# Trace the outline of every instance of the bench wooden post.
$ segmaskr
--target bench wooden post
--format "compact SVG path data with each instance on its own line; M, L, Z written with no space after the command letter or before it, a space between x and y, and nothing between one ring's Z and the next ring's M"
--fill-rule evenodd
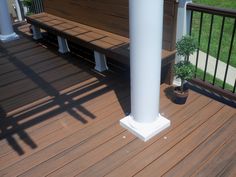
M63 54L66 53L70 52L70 50L68 46L67 39L63 38L59 36L57 36L58 43L58 47L59 47L58 51Z
M33 39L36 40L43 38L42 37L41 31L40 28L37 27L33 25L32 24L31 28L33 32Z
M95 63L95 70L99 71L100 72L104 72L102 71L108 70L107 62L106 60L106 56L103 54L96 51L94 51Z

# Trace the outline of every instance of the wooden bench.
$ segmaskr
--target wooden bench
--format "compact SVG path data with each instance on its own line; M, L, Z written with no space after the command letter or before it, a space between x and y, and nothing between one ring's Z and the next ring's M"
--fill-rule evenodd
M74 0L44 0L43 3L45 12L43 13L32 15L27 18L28 23L33 25L34 38L37 39L41 38L40 28L57 35L58 37L59 52L63 53L69 51L67 44L67 40L93 50L94 52L96 66L94 67L99 71L107 70L106 61L106 57L114 59L124 64L129 65L129 33L128 0L92 0L94 1L82 0L78 1ZM162 81L169 84L171 83L173 78L172 68L175 57L175 44L177 7L177 3L173 0L164 0L164 18L162 62Z

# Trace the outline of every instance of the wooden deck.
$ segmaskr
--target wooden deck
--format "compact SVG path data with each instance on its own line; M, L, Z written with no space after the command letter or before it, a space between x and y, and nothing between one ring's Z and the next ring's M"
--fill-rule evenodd
M20 40L0 45L0 176L8 177L19 176L35 177L50 176L60 176L64 177L71 176L97 177L102 176L116 177L137 176L149 177L166 176L170 177L187 176L236 176L236 109L228 106L192 91L186 105L177 105L172 103L169 98L170 86L161 85L161 114L171 120L171 127L146 143L142 142L119 125L119 120L130 112L129 78L127 73L117 71L100 74L92 70L93 64L72 55L59 55L55 48L35 42L26 38L21 38Z

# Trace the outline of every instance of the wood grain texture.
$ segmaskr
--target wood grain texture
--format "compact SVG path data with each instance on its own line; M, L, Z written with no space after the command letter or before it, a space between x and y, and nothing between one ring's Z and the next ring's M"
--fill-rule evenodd
M44 6L45 12L70 20L90 26L117 34L121 36L129 37L129 5L128 0L119 0L117 3L117 0L82 0L78 1L74 0L59 0L61 1L53 0L44 0ZM177 9L178 4L173 0L164 0L164 7L163 38L163 48L167 50L174 50L175 48L176 27Z
M46 43L36 43L30 39L22 38L17 41L0 44L0 64L2 68L0 75L0 94L0 110L0 176L10 177L21 176L33 177L42 176L74 176L93 177L108 176L112 177L131 176L235 176L235 144L236 112L235 108L230 107L191 90L186 105L176 105L170 100L173 87L164 84L160 85L160 113L171 120L171 126L147 142L143 142L124 129L119 124L119 120L130 112L130 84L128 74L118 70L101 74L91 70L91 63L71 54L65 55L59 55L55 47Z

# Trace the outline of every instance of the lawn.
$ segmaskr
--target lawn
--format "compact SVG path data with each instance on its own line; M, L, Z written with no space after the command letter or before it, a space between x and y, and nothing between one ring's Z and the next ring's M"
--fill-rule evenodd
M226 63L228 63L227 62L229 58L229 51L232 35L234 23L235 19L231 18L226 18L225 20L225 24L224 28L222 41L221 48L219 55L220 60ZM210 42L210 46L209 51L210 55L217 57L218 50L219 46L220 35L222 24L222 19L224 19L220 16L214 16L213 26L212 37ZM204 14L203 17L202 32L201 36L200 49L205 52L207 52L209 39L211 19L211 15L209 14ZM226 1L218 0L193 0L194 3L202 4L223 8L230 8L236 10L236 0L224 0ZM194 12L193 17L192 32L192 36L193 34L194 38L198 39L199 35L200 17L200 13L196 12ZM230 65L236 67L236 35L234 38L233 48L232 53L230 59Z

